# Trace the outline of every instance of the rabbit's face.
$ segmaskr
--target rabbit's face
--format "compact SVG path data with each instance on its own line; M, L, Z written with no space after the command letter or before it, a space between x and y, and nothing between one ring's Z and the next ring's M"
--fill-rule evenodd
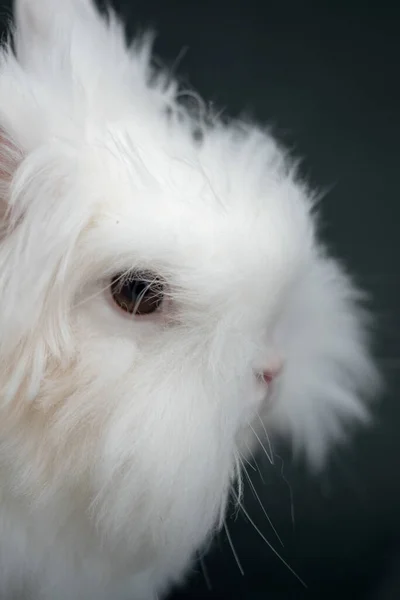
M118 355L118 364L126 366L125 381L128 393L135 397L142 389L162 399L164 387L171 381L181 395L195 398L205 392L226 423L231 421L233 434L254 412L268 390L268 376L276 371L283 358L273 336L286 300L310 265L313 241L307 201L289 179L267 203L262 201L262 185L256 190L257 181L247 183L251 191L247 195L243 181L246 175L245 155L262 149L262 138L253 141L247 134L241 138L242 147L236 146L230 132L221 131L217 141L223 159L216 160L213 143L197 148L188 140L184 149L174 144L172 127L167 151L154 140L141 153L142 165L137 163L137 150L115 147L100 151L85 173L88 195L93 189L93 214L76 243L71 270L76 281L69 288L77 291L71 301L71 312L76 322L76 336L82 336L77 346L102 344L101 361ZM83 357L99 354L88 348ZM95 372L105 369L96 362ZM275 181L265 181L265 186L274 185ZM136 138L133 130L128 138ZM186 163L189 154L191 164Z
M136 127L122 124L120 130L95 131L92 139L73 145L58 140L18 164L11 187L13 209L22 213L4 241L3 277L8 277L7 292L2 296L3 316L8 318L8 362L22 367L3 373L3 388L9 404L7 418L15 439L25 438L18 450L23 465L29 454L30 470L25 483L49 494L85 480L85 490L102 519L123 528L132 511L137 527L146 526L143 536L148 536L148 514L158 514L168 522L181 522L184 539L191 539L190 527L207 533L222 509L239 456L237 445L239 432L255 418L270 389L269 379L279 366L279 349L275 347L274 328L285 301L312 257L312 229L302 191L288 179L282 183L285 168L259 182L263 162L254 162L251 177L246 159L253 153L267 151L267 161L276 157L261 135L238 131L239 140L223 127L200 146L167 119L155 137L142 134L140 149L135 148ZM276 186L278 191L263 203L264 186ZM188 524L195 506L200 518Z
M129 54L114 23L107 27L84 0L64 3L60 15L49 16L45 0L36 3L37 13L21 0L16 42L17 57L5 56L0 73L1 189L5 217L0 252L1 328L0 355L2 459L18 474L12 484L39 503L72 494L108 532L126 535L141 549L162 550L172 542L184 555L202 539L222 515L231 481L258 416L293 435L316 464L323 457L330 440L341 438L343 418L364 419L367 413L355 392L369 386L374 372L364 347L364 336L351 285L335 264L325 259L315 244L310 198L270 136L245 125L202 124L202 141L195 140L192 129L199 124L177 104L176 86L150 72L147 44ZM271 418L264 410L272 398Z

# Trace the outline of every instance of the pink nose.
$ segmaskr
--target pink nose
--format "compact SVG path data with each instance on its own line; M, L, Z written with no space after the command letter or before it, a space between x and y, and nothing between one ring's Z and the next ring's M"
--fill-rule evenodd
M261 376L262 380L267 384L270 384L280 373L282 369L282 364L277 365L272 368L267 369L263 371L262 370Z

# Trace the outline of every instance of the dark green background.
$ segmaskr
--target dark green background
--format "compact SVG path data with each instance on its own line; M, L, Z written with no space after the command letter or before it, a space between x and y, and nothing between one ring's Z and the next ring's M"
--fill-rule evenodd
M302 466L292 464L285 448L279 451L285 462L282 476L282 461L271 467L265 458L259 461L264 481L250 469L253 483L286 547L280 547L250 488L246 490L245 505L253 521L308 585L306 591L279 561L242 514L227 523L245 574L241 576L225 534L221 534L204 562L210 583L208 587L200 565L185 591L173 598L233 599L318 598L400 599L400 444L399 440L400 408L398 401L400 359L399 276L399 138L400 130L399 51L398 32L400 12L384 3L347 2L253 1L118 0L114 4L126 22L130 33L140 26L154 26L160 33L155 49L167 66L171 66L184 47L186 51L178 66L179 75L205 97L234 117L244 110L262 123L273 125L278 137L304 159L303 171L314 185L328 192L322 205L325 236L336 254L345 259L361 283L372 292L377 322L377 356L386 375L387 388L373 431L357 436L352 447L336 455L330 468L318 480L309 477ZM9 3L2 2L4 16L10 15ZM291 496L293 501L294 527L291 516Z

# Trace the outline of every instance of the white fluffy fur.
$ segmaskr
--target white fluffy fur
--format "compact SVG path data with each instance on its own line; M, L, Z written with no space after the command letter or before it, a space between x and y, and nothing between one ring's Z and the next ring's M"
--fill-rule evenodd
M312 202L308 190L296 180L295 171L271 136L250 125L197 120L177 104L178 85L150 66L150 41L144 38L128 50L120 25L113 16L104 21L88 0L16 0L14 49L5 46L0 55L0 185L3 221L0 258L0 597L38 600L155 599L186 571L193 555L221 523L239 455L251 444L261 415L268 430L286 433L316 468L321 465L331 444L344 438L346 424L369 420L364 398L372 396L376 375L368 354L363 321L351 281L316 241ZM112 304L107 287L112 276L124 269L147 268L160 273L169 284L169 300L155 317L129 319ZM265 369L280 355L285 368L269 392L254 374ZM203 141L194 141L193 130L202 129Z

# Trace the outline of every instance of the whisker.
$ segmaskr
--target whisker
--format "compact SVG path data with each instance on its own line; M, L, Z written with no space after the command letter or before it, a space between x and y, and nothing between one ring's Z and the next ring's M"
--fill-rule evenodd
M240 454L239 453L240 459L241 460L243 460L247 465L249 467L255 472L257 472L257 470L255 466L251 464L251 462L244 456Z
M199 557L199 561L202 571L202 572L208 591L212 592L212 586L211 582L205 562L202 556Z
M265 434L270 452L271 458L271 464L274 464L274 454L272 446L269 435L266 428L264 423L259 414L258 412L257 414L258 418L261 424L263 430Z
M268 453L260 438L253 427L250 424L250 427L255 436L264 452L268 459L271 465L273 465L274 464L273 455L271 457Z
M246 445L248 452L251 457L251 458L254 463L255 467L253 465L251 466L256 469L262 482L265 486L265 481L262 475L262 473L254 454L248 444L246 442Z
M249 515L249 514L242 504L241 508L245 516L258 534L276 556L286 567L298 581L302 584L304 588L308 589L307 585L288 563L279 553L263 534Z
M244 471L245 475L253 493L261 508L264 514L267 519L269 524L277 538L282 547L284 547L284 544L276 529L271 520L262 502L250 477L244 464L242 464L242 467Z
M228 527L226 523L226 520L224 520L224 527L227 537L229 543L234 557L237 565L242 576L244 576L244 571L242 567L241 563L234 547L229 531Z
M260 479L263 485L265 485L265 481L262 474L262 471L259 466L255 458L254 457L254 462L256 466Z
M237 453L235 455L235 472L237 484L237 496L240 500L241 499L243 495L243 485L242 470L241 468L242 464L241 460L240 455L241 454ZM241 505L236 503L236 513L235 518L237 518L239 514L240 506Z
M293 491L292 487L284 474L284 461L282 457L276 453L275 452L275 456L281 461L281 465L280 474L283 480L286 484L288 488L290 497L290 509L293 532L295 529L295 521L294 504L294 500Z

